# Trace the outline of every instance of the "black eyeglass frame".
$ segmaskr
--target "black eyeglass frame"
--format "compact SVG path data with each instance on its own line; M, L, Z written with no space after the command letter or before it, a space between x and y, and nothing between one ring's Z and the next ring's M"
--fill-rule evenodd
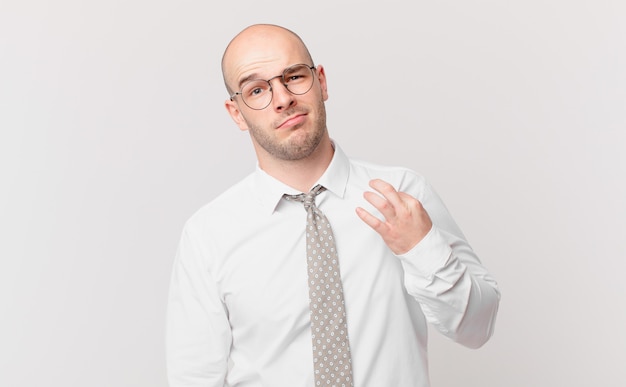
M273 89L271 83L271 81L277 78L282 78L282 85L292 94L297 95L301 95L305 94L310 91L314 83L314 80L311 83L310 87L305 91L301 93L296 93L290 90L284 78L287 71L297 66L306 66L311 71L313 78L315 78L315 65L310 65L303 63L295 64L288 67L283 70L282 74L273 77L267 80L259 79L253 79L246 82L238 92L235 92L229 97L232 102L237 95L242 95L241 99L245 105L254 110L262 110L268 107L271 103L273 99ZM255 82L258 81L262 81L267 82L269 86L270 98L265 106L258 108L251 107L244 99L241 91L245 85L251 82Z

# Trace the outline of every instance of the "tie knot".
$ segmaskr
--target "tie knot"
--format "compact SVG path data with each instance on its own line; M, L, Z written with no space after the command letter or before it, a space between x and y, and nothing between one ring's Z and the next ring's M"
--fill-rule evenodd
M315 199L317 195L325 190L324 186L317 185L311 189L308 193L304 193L296 195L283 195L287 200L294 201L299 201L303 203L306 210L312 207L315 207Z

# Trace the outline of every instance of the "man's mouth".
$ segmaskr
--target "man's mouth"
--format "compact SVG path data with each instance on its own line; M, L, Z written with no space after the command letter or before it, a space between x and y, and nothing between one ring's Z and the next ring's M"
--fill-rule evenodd
M280 129L289 128L303 123L305 119L306 115L306 114L302 113L298 113L298 114L292 116L287 119L278 125L277 129Z

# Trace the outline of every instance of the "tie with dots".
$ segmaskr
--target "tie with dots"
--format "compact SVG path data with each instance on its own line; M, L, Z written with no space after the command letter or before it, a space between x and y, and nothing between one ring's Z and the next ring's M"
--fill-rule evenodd
M286 200L303 202L307 215L306 243L309 289L309 297L315 384L317 386L349 387L353 385L351 357L347 331L346 315L339 266L332 229L326 217L315 205L315 196L326 189L320 185L316 185L308 194L290 195L285 195Z

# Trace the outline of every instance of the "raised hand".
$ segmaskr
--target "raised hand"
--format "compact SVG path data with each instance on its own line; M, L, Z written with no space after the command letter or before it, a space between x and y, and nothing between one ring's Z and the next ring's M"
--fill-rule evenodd
M432 227L432 221L419 200L403 192L398 192L391 184L379 179L373 179L369 184L377 193L368 191L364 192L364 198L378 210L384 216L384 220L379 219L361 207L356 208L357 215L381 236L390 249L396 254L402 254L408 252L423 239Z

